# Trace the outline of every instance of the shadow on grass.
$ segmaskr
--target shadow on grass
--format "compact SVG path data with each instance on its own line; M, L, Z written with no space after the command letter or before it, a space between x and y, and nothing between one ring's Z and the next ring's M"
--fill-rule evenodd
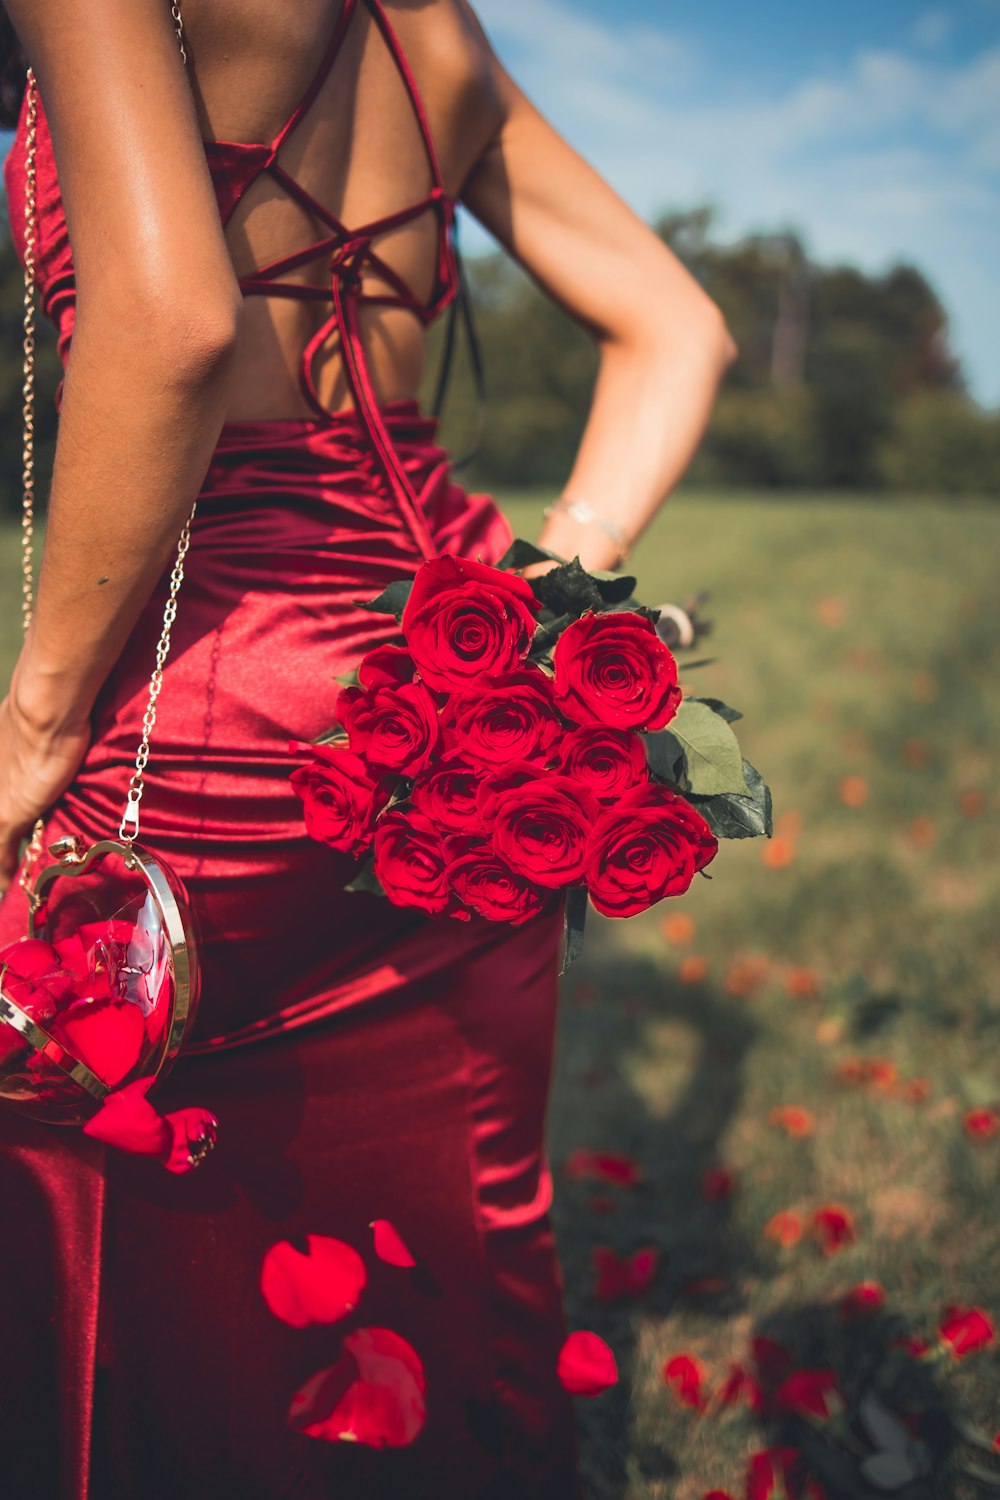
M726 1198L709 1202L703 1186L705 1174L724 1160L723 1140L742 1103L745 1058L758 1029L746 1005L708 985L681 985L649 959L616 952L616 938L595 923L588 937L588 951L565 981L558 1079L554 1096L550 1148L557 1186L555 1211L570 1328L589 1328L609 1342L619 1363L620 1384L581 1412L583 1467L592 1500L615 1500L626 1493L626 1462L662 1480L678 1474L675 1460L661 1443L651 1452L637 1451L629 1414L643 1321L664 1319L678 1303L697 1308L703 1316L728 1320L745 1310L744 1284L763 1270L758 1249L734 1226ZM658 1247L659 1263L653 1282L639 1299L598 1297L593 1259L599 1245L626 1257L647 1246ZM569 1153L581 1147L633 1155L645 1174L634 1187L618 1188L595 1181L569 1180L563 1166Z

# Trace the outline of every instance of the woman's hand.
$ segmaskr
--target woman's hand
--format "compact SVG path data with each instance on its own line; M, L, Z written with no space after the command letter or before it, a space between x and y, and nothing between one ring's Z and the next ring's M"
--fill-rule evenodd
M35 821L46 813L73 779L85 756L90 740L89 722L44 732L32 726L11 695L0 702L0 894L8 889L17 869L21 839L29 833Z

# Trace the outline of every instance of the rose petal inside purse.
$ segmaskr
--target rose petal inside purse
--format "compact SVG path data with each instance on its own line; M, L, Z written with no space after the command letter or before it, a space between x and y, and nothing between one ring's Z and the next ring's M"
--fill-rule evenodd
M55 1123L82 1123L93 1114L110 1091L136 1078L156 1075L169 1045L178 997L175 946L168 931L168 918L143 870L128 870L122 861L104 859L78 871L71 868L48 881L35 923L35 934L0 950L0 1057L0 1096L37 1117Z

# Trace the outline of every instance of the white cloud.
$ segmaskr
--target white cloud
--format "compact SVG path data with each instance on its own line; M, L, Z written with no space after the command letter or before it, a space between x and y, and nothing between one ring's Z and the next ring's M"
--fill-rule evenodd
M710 63L669 32L591 21L574 14L567 0L480 0L479 11L515 74L555 123L639 211L647 215L705 200L719 204L726 233L797 225L820 259L852 258L872 270L908 258L926 270L952 314L955 339L976 393L989 404L1000 403L1000 282L992 273L1000 254L1000 46L959 65L895 50L861 50L839 71L805 79L779 94L749 93L753 79L713 76Z
M953 18L948 12L942 9L933 9L924 12L918 17L911 31L911 39L916 46L930 50L935 50L944 44L952 32Z

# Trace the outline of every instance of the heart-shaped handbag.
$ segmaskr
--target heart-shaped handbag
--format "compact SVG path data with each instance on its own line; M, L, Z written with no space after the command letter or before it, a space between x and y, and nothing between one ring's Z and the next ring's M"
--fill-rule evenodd
M46 1123L91 1126L96 1137L150 1154L161 1154L174 1171L196 1166L214 1142L214 1120L204 1111L180 1111L207 1123L187 1141L181 1161L166 1148L176 1137L144 1098L147 1090L169 1070L193 1024L199 995L198 931L184 885L168 865L137 842L144 777L194 513L193 507L179 539L137 755L117 836L88 846L75 834L57 840L48 850L52 862L31 874L44 849L44 821L37 822L18 878L28 903L27 935L0 951L0 1100ZM25 220L23 586L25 631L33 610L35 259L37 240L36 193L37 83L31 69L27 74ZM183 62L187 60L178 5L171 6Z

